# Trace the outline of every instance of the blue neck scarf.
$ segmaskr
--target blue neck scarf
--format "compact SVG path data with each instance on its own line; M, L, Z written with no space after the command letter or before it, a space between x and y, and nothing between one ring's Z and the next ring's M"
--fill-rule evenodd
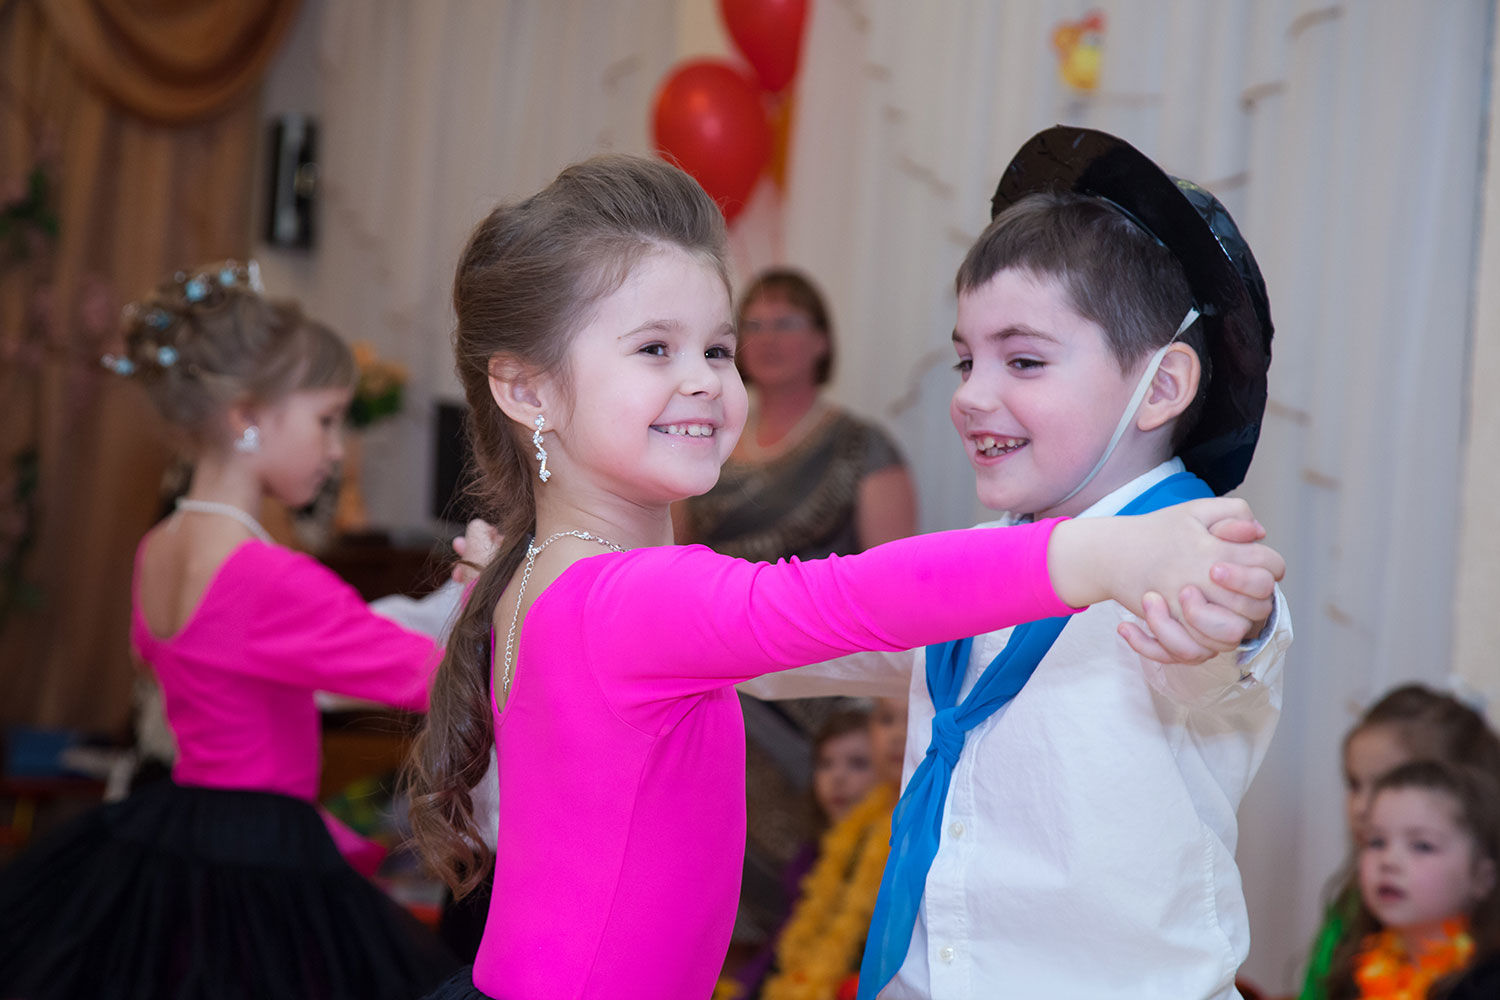
M882 879L859 976L858 1000L872 1000L905 962L929 870L938 848L941 824L952 774L969 732L1013 698L1026 683L1071 616L1062 616L1017 625L1003 651L989 664L961 705L957 701L970 657L972 637L927 647L927 683L934 707L931 743L895 808L892 821L891 851ZM1155 484L1124 507L1120 514L1139 514L1214 494L1202 480L1181 471Z

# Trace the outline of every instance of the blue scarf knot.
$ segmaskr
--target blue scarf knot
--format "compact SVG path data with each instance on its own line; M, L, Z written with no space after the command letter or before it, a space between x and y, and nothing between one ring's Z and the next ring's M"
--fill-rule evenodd
M1010 701L1024 686L1070 618L1063 616L1018 625L1001 653L989 664L962 703L957 702L970 657L973 638L929 646L926 652L926 680L935 711L931 741L925 756L912 775L892 814L891 852L883 876L859 974L858 1000L872 1000L898 972L908 952L928 873L938 849L947 793L968 732ZM1126 505L1121 514L1143 513L1214 494L1203 481L1190 473L1178 472L1155 484Z
M930 758L935 754L940 756L949 769L955 767L959 759L969 726L964 726L958 719L958 707L948 707L937 712L932 723L932 737L926 756Z

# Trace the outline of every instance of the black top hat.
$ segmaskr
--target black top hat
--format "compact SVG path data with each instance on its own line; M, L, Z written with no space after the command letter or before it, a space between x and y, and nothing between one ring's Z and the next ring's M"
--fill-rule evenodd
M1200 420L1178 450L1188 469L1203 478L1218 496L1241 484L1254 452L1265 408L1273 329L1264 282L1249 247L1226 209L1210 192L1189 181L1171 177L1135 147L1105 132L1057 125L1034 136L1018 151L1002 176L992 202L992 218L1027 194L1043 191L1070 191L1100 198L1115 207L1161 243L1180 263L1202 318L1212 373Z

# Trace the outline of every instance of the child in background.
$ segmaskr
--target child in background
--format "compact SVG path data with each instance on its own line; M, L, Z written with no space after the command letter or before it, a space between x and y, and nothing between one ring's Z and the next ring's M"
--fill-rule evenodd
M194 456L193 484L175 512L143 537L135 561L131 638L136 653L157 677L178 749L171 779L147 783L127 798L86 815L16 861L0 878L0 995L22 997L408 997L439 982L456 964L424 928L346 863L315 803L320 767L320 719L314 692L326 691L422 711L440 652L430 639L374 615L354 590L310 557L275 545L252 513L268 495L294 508L310 501L339 459L341 426L356 375L350 351L329 329L303 316L295 305L263 298L255 268L229 262L176 278L126 311L126 353L105 363L137 381Z
M899 795L906 734L907 705L899 699L878 698L868 724L877 782L846 819L830 828L821 842L818 862L802 885L802 894L777 945L777 967L761 995L761 1000L804 1000L851 995L889 847L891 812Z
M905 789L895 813L891 854L860 974L859 998L981 1000L1016 997L1228 999L1250 944L1248 919L1235 858L1238 804L1262 760L1279 716L1282 663L1291 638L1289 617L1278 595L1276 613L1233 636L1246 644L1200 665L1166 647L1142 659L1129 612L1105 603L1065 621L1033 623L891 658L872 654L755 681L748 690L763 697L910 692ZM958 268L955 343L958 377L950 414L973 470L979 502L1005 515L995 527L1067 514L1088 518L1154 508L1182 496L1222 494L1240 484L1252 458L1265 401L1272 329L1264 285L1251 251L1222 205L1203 188L1171 178L1130 144L1101 132L1058 125L1029 139L1006 168L992 203L993 218Z
M707 998L722 964L735 913L745 834L744 728L734 683L753 675L865 649L905 648L1046 615L1110 596L1129 600L1165 642L1189 641L1204 654L1234 646L1251 622L1269 615L1281 559L1263 546L1227 543L1261 535L1242 502L1222 500L1134 518L1046 521L1006 531L949 532L889 543L852 556L766 566L672 543L670 503L710 489L744 425L748 399L737 372L722 214L690 176L656 159L609 156L571 166L536 196L498 208L478 225L461 257L454 285L456 362L471 411L470 437L506 547L482 572L449 644L413 759L413 827L436 869L463 890L494 869L493 901L472 975L456 976L437 996ZM476 832L470 792L487 767L492 740L499 765L498 844L491 853Z
M820 844L865 798L878 781L871 738L870 710L863 708L834 710L818 731L813 742L812 798L817 815L816 838L804 844L781 874L782 892L788 902L786 916L754 953L721 978L715 992L716 1000L739 1000L760 995L760 987L774 963L779 940L802 893L802 883L821 856Z
M1500 780L1500 739L1480 714L1457 699L1420 684L1408 684L1393 689L1368 708L1343 739L1342 764L1346 789L1346 817L1351 843L1348 862L1333 882L1335 893L1315 941L1300 1000L1328 1000L1327 981L1335 948L1360 904L1354 875L1374 787L1382 776L1398 766L1416 760L1434 760L1444 764L1473 766Z
M1375 782L1358 861L1357 890L1359 905L1335 950L1328 986L1329 1000L1447 1000L1472 967L1500 955L1500 894L1496 888L1497 865L1500 861L1500 787L1493 774L1472 767L1420 759L1400 765ZM1474 992L1477 982L1464 986L1474 996L1494 994Z

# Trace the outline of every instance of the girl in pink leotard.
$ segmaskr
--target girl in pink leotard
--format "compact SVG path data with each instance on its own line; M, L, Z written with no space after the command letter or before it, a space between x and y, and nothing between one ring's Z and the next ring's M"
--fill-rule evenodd
M126 351L107 363L142 386L194 455L193 482L175 513L148 533L137 550L130 641L159 681L178 752L172 778L144 785L126 800L96 809L19 859L0 876L0 997L197 997L408 998L437 984L457 965L432 936L345 861L314 803L320 770L320 719L313 693L323 690L422 711L440 652L430 639L372 614L354 590L314 559L274 544L254 516L264 494L296 507L310 501L341 455L340 428L356 377L352 356L337 336L290 305L263 298L254 269L229 262L174 279L127 311Z
M413 763L413 821L430 861L461 893L493 871L493 895L477 962L433 995L456 998L707 998L730 940L745 841L744 734L735 681L863 649L902 649L968 635L1113 597L1139 611L1147 591L1177 596L1185 585L1213 586L1218 604L1243 617L1234 633L1187 613L1205 647L1229 648L1270 602L1254 598L1282 568L1241 501L1208 501L1151 515L941 533L889 543L849 557L758 565L672 542L669 504L710 489L745 422L747 398L736 370L722 215L690 176L655 159L605 156L568 168L543 192L495 210L475 228L454 282L456 364L471 407L471 433L493 515L509 543L482 574L450 641ZM475 826L470 793L485 771L493 744L499 767L498 844L490 853ZM1163 641L1189 642L1183 623L1153 611L1146 621Z

